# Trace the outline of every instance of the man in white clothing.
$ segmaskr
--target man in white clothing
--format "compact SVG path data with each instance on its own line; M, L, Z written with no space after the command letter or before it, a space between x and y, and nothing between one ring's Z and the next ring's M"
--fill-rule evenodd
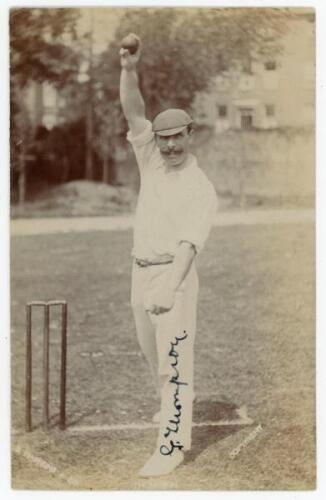
M214 187L199 167L196 159L190 152L193 131L191 118L185 111L178 109L168 109L157 115L152 123L146 119L144 102L138 84L137 65L141 52L140 43L138 50L133 54L123 47L120 51L121 62L120 97L123 110L129 126L127 137L134 150L140 173L140 189L136 213L132 254L133 260L131 300L139 343L149 365L161 402L161 407L158 415L159 431L155 451L139 472L140 476L147 477L168 474L184 460L184 450L189 450L191 446L192 409L193 403L193 355L196 326L198 279L196 267L196 256L202 249L206 241L217 210L217 199Z

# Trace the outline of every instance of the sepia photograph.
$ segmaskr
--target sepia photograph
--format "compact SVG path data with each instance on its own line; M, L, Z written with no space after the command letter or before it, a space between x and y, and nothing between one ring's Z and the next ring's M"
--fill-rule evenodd
M240 491L311 491L316 489L315 144L316 43L315 38L316 10L311 7L143 6L52 7L12 7L9 12L10 106L10 212L11 486L14 490L129 491L143 490Z

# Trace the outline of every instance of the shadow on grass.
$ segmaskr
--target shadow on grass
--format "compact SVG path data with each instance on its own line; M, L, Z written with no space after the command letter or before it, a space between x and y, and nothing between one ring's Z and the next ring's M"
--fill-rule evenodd
M223 401L211 400L199 400L194 404L193 419L196 423L214 422L222 420L226 421L230 421L230 425L225 425L221 426L215 425L204 425L200 427L194 427L192 431L192 448L186 454L184 463L186 464L195 460L205 449L213 444L226 438L231 435L240 431L244 427L241 425L232 425L232 421L239 420L239 415L236 411L240 408L232 403Z
M196 399L194 403L193 414L193 421L199 423L203 421L232 420L239 419L239 416L237 412L240 409L237 405L228 401L223 401L211 399L199 400L201 399Z
M193 429L192 434L192 449L186 452L184 464L187 464L196 460L196 459L205 449L214 444L228 437L233 434L237 433L244 426L236 425L238 426L233 425L220 427L206 425L208 426L198 427Z

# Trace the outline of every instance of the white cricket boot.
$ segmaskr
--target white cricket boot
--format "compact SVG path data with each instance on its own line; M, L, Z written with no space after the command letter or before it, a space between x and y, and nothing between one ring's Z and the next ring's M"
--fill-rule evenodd
M145 478L166 475L170 473L179 465L183 462L184 458L184 454L180 449L176 449L169 455L162 455L159 449L156 449L154 453L145 464L139 471L139 476Z

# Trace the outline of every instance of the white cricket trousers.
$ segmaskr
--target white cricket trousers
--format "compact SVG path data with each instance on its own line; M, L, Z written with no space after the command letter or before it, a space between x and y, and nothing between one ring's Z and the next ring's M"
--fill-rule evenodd
M190 449L191 445L192 412L194 392L193 383L194 353L194 346L196 327L198 284L198 276L194 259L186 276L176 293L174 306L170 311L156 315L145 310L151 302L151 298L156 291L165 287L171 268L171 264L155 265L140 268L133 260L132 276L131 301L136 327L138 340L143 353L149 365L157 392L161 399L161 413L157 446L163 455L171 455L175 449Z

